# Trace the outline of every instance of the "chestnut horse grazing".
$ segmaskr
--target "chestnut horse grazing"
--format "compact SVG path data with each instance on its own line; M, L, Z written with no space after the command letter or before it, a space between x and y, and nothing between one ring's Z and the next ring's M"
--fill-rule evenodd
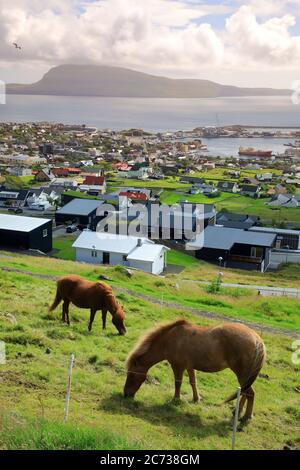
M117 301L110 286L101 282L92 282L75 275L69 275L58 280L56 296L54 301L49 310L52 311L63 301L62 312L62 321L66 322L70 325L69 316L69 304L71 303L80 308L86 308L90 309L90 319L88 328L90 332L97 310L102 310L102 325L104 330L106 327L106 322L107 310L112 314L112 322L118 330L119 334L123 335L126 333L125 322L125 314L122 307Z
M235 373L241 387L242 398L240 404L240 415L247 400L246 412L243 419L247 420L252 417L254 398L254 392L252 385L256 379L263 365L266 355L264 343L257 333L245 325L232 323L211 327L201 327L193 324L183 319L171 323L160 325L148 333L138 344L130 354L127 360L127 377L124 389L124 397L133 397L145 380L149 369L154 365L164 360L168 361L173 369L175 381L175 394L174 399L180 399L180 390L184 371L187 370L193 393L194 403L199 400L196 382L195 370L206 372L217 372L229 368ZM236 398L237 394L233 394L225 401L228 402Z

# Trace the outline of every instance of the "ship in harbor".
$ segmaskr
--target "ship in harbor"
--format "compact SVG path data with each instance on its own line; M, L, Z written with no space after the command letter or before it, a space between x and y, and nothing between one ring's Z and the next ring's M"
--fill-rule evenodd
M284 144L285 146L294 148L299 149L300 147L300 140L295 140L295 143L292 143Z
M258 157L262 157L271 158L273 154L273 151L271 150L261 150L250 147L244 148L245 147L240 147L239 150L239 155L241 156Z

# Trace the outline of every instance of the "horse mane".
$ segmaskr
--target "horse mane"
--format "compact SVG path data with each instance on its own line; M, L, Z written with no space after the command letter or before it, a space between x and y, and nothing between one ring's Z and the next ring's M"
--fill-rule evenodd
M122 319L126 318L125 317L124 311L119 303L116 298L111 287L107 284L101 282L97 282L98 286L101 287L101 292L102 294L105 298L107 302L109 309L110 313L114 312Z
M135 361L145 353L149 350L153 343L155 343L158 339L164 335L169 331L174 328L178 326L185 325L189 324L188 320L182 319L175 320L177 321L161 324L160 324L146 333L139 341L132 351L130 353L127 359L126 364L128 371Z

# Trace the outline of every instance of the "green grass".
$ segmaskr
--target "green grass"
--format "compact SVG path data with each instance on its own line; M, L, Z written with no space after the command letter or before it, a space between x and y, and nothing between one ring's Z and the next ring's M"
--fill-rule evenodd
M300 208L280 208L268 206L267 203L271 200L270 198L254 199L249 197L243 196L234 196L226 199L217 203L217 210L227 209L229 211L233 212L259 216L261 219L270 221L274 220L278 223L283 222L294 222L299 225L300 221Z
M193 267L198 266L199 262L198 261L195 257L189 255L183 252L178 251L173 249L171 249L167 254L167 261L168 265L176 265L184 267Z
M111 186L115 188L123 187L131 187L155 189L173 189L188 188L192 186L179 182L180 177L167 177L163 180L153 180L149 179L143 180L134 179L120 178L115 177L108 180L108 187Z
M66 260L75 260L75 249L71 247L78 235L70 234L71 235L66 235L59 237L53 239L53 249L59 251L52 255L56 258L60 258Z
M97 199L96 197L79 191L71 190L69 190L65 193L64 194L68 196L73 196L74 198L89 199Z
M203 178L206 180L218 182L219 181L240 181L245 178L250 177L254 178L258 174L271 173L276 176L282 175L282 170L274 169L274 168L258 170L240 170L240 178L233 178L225 173L231 171L235 171L235 168L223 168L215 167L217 168L207 171L197 171L192 175Z
M42 267L40 258L35 259L28 256L1 258L2 265L19 270L24 273L29 272L46 274L50 276L59 276L74 273L82 275L92 280L96 280L101 273L108 277L113 279L113 284L120 287L161 300L163 294L165 301L179 304L183 307L191 307L216 313L225 317L238 318L267 325L300 331L300 303L299 299L282 297L268 298L259 296L255 290L248 290L248 295L237 298L231 295L230 289L228 294L223 290L215 303L215 295L207 293L206 286L196 281L206 281L211 282L219 272L217 267L195 260L184 253L180 254L176 253L175 264L186 265L184 270L180 275L170 274L162 279L147 274L141 271L135 271L134 276L129 280L124 269L119 267L106 267L102 265L75 264L70 261L61 262L52 258L44 261ZM223 281L227 283L237 282L241 284L270 285L288 287L299 287L299 281L298 266L287 268L285 276L281 273L266 273L266 277L257 272L250 272L238 270L226 270ZM14 274L23 278L24 274Z
M201 204L216 204L216 205L220 202L230 199L239 197L238 195L221 192L217 197L208 197L203 194L191 195L186 192L164 190L160 197L160 201L164 204L170 204L168 205L174 204L180 201L184 201L196 203Z
M193 405L190 386L186 376L183 383L181 404L172 404L173 378L169 365L163 362L151 369L148 380L143 386L134 401L123 399L122 392L125 380L125 359L140 336L160 321L172 320L183 315L200 325L211 325L216 323L188 313L183 304L181 309L162 307L128 294L117 294L126 311L128 334L124 337L119 337L109 319L107 331L101 331L100 314L96 316L92 333L87 332L88 311L71 306L70 313L71 327L61 323L59 309L49 314L48 306L54 297L56 285L53 280L34 277L25 274L0 271L0 312L14 313L19 324L14 325L0 315L0 339L6 340L7 364L1 366L0 411L3 418L0 422L0 448L66 449L126 449L130 448L157 449L229 449L231 445L232 418L230 406L218 406L236 387L236 379L229 370L213 374L198 373L199 388L204 400L197 405ZM267 375L258 379L256 385L255 419L237 437L237 449L281 449L284 443L299 447L299 367L291 363L292 338L262 333L268 352L268 360L262 372ZM128 280L122 269L111 268L105 272L113 279L112 284L126 285L134 290L141 284L141 289L150 295L149 289L158 291L170 289L179 303L185 297L194 298L195 285L186 285L180 293L174 288L174 277L169 281L138 273ZM55 272L56 276L72 271L94 279L103 271L93 266L75 264L69 261L50 260L42 263L40 258L12 256L16 268L39 272ZM211 296L202 290L201 305L225 309L228 303L247 299L246 293L237 299L234 292L222 292L220 296ZM72 388L68 426L63 425L64 403L69 358L71 353L75 354ZM269 307L264 305L265 312L269 312ZM279 316L281 307L276 307Z
M33 420L17 417L13 414L9 415L5 414L2 418L3 424L0 443L2 448L9 450L123 450L140 449L135 442L129 443L123 438L102 429L97 429L54 422L39 419Z

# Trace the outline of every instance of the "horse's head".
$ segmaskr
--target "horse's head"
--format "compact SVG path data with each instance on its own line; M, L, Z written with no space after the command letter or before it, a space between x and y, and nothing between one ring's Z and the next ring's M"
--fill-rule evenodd
M120 335L124 335L126 334L125 319L125 313L123 307L119 303L116 308L113 315L112 322L118 331Z
M140 361L136 360L130 362L128 366L127 376L124 388L124 398L134 397L136 393L139 389L146 379L147 375L147 369L138 362Z
M109 293L106 298L106 305L108 309L112 315L112 322L118 331L120 335L125 335L126 333L125 320L125 312L122 305L118 302L115 296L111 293Z

